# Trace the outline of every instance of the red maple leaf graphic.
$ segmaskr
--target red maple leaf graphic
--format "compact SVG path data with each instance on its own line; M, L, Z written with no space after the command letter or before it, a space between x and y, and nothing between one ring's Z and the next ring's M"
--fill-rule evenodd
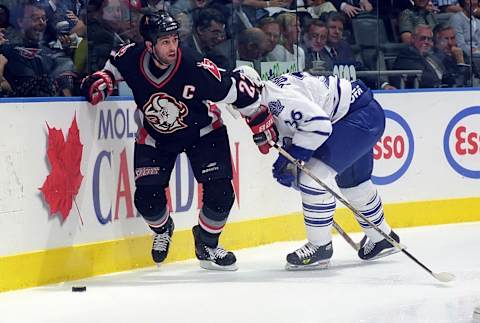
M51 214L60 213L63 222L67 218L72 207L73 201L79 190L83 177L80 171L80 167L82 156L83 145L80 141L78 125L75 116L69 129L67 139L65 142L63 133L61 129L51 128L47 122L48 132L48 143L47 154L49 162L51 166L51 171L40 190L43 194L46 201L49 205Z

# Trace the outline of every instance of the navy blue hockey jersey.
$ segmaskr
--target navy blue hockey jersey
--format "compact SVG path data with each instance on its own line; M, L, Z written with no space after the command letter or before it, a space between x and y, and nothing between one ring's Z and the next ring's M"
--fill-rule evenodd
M120 49L118 53L107 62L105 68L114 74L116 81L124 80L132 90L137 107L143 114L143 130L141 127L139 136L140 140L148 134L161 146L171 145L178 146L186 145L203 135L223 125L217 105L208 104L207 100L218 102L233 103L239 108L245 107L256 108L255 102L259 101L258 95L255 91L251 92L237 89L239 82L238 76L231 76L219 70L215 64L207 59L197 56L193 53L178 49L177 61L163 71L155 66L151 55L143 44L131 44Z

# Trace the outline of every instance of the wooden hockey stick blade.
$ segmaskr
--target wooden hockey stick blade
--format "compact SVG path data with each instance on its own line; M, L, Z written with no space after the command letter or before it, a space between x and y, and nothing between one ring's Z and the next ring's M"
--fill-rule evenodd
M455 275L451 273L446 272L434 273L432 271L431 275L438 280L442 282L449 282L454 280L455 279Z

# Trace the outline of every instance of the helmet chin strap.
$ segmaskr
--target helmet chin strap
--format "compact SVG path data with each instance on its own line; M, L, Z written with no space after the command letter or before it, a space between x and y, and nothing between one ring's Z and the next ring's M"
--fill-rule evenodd
M171 63L165 62L157 56L157 55L153 47L152 48L151 55L152 59L161 65L164 66L168 67L170 64Z

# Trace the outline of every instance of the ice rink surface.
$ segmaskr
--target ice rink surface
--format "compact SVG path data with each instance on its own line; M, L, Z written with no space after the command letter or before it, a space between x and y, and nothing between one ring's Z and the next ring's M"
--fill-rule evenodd
M354 252L338 235L334 235L334 253L329 270L290 272L283 270L286 254L301 246L303 242L277 243L256 248L236 251L239 268L238 272L213 272L202 270L194 260L164 265L159 269L153 267L142 270L99 277L86 280L5 293L0 293L0 323L27 322L69 323L84 322L99 323L122 322L146 323L161 322L240 322L244 323L261 322L323 322L327 323L360 322L370 323L425 322L471 323L474 306L480 306L480 222L396 230L409 252L435 272L447 271L456 275L456 280L450 283L440 283L402 253L372 262L362 262ZM88 291L72 293L71 285L86 285ZM362 237L358 234L353 234L357 241Z

